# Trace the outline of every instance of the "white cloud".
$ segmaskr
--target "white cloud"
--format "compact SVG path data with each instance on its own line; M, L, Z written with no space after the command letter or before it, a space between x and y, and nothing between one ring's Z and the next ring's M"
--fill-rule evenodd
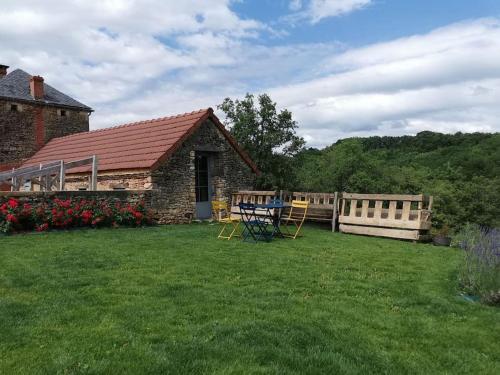
M289 5L289 9L295 12L288 16L287 19L294 22L306 19L307 20L314 24L317 23L323 19L330 17L335 17L347 14L354 11L361 9L369 5L373 0L310 0L306 3L304 3L300 0L292 0Z
M292 11L299 11L302 7L302 0L291 0L289 4L289 9Z
M244 19L232 11L230 0L142 1L123 0L93 1L74 0L65 2L26 0L22 2L4 0L0 9L0 27L1 63L45 76L47 82L96 109L90 120L92 129L136 120L164 116L219 104L225 96L240 97L247 92L269 92L279 105L290 109L299 123L301 133L312 146L325 146L339 138L358 135L383 135L412 134L422 130L453 131L500 131L500 21L496 19L481 19L446 26L427 33L356 48L348 48L338 43L278 44L267 46L260 42L259 34L270 32L269 27L251 19ZM341 14L348 4L362 6L360 1L335 2L337 7L322 8L309 20ZM311 12L314 2L296 1L292 6L298 12Z
M313 23L319 22L322 19L329 17L337 16L349 13L355 10L357 10L366 6L372 1L370 0L311 0L308 11L311 19Z
M293 112L301 125L301 133L307 136L311 144L324 145L337 138L356 135L393 134L411 134L422 130L449 131L500 131L500 125L500 46L500 21L493 19L484 19L476 21L456 24L424 34L350 50L331 56L324 61L324 70L331 72L321 77L296 84L273 88L270 92L273 98Z
M229 55L224 55L225 51L243 39L255 37L256 32L267 27L254 20L246 20L239 17L231 10L229 0L145 0L141 1L121 0L88 1L70 0L63 3L55 0L38 1L27 0L22 2L14 1L3 1L0 10L0 42L3 62L15 67L20 67L34 74L43 74L54 86L63 88L79 99L97 106L101 103L127 98L142 88L146 82L178 69L184 69L200 65L213 65L228 64ZM212 50L221 54L208 56L207 50L209 44L213 46Z

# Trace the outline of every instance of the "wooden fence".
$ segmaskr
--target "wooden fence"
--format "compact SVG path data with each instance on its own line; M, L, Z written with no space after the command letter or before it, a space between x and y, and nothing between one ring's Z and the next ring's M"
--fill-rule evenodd
M405 239L416 240L428 240L431 226L432 197L421 195L399 195L377 194L361 194L343 193L341 203L339 215L340 231L347 233L370 235Z
M92 174L90 180L91 190L97 190L98 157L94 155L84 159L67 162L60 160L32 166L14 169L10 171L0 173L0 183L10 185L12 191L20 191L25 182L29 182L31 191L34 185L38 185L41 191L49 191L56 190L63 191L65 188L65 179L66 171L70 169L86 165L92 165Z
M305 201L310 202L306 220L331 223L332 232L336 230L337 225L341 232L348 233L407 239L418 241L428 239L431 226L432 197L419 195L330 193L293 192L283 191L240 191L232 194L231 205L233 213L239 213L238 204L242 202L260 204L267 203L273 199L282 199L285 203L289 203L293 200Z

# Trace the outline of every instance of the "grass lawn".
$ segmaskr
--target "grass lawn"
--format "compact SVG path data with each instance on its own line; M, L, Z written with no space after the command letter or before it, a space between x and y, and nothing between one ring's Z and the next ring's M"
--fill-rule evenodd
M392 240L335 234L323 228L307 227L303 238L255 244L216 240L216 225L195 224L141 229L92 230L0 237L0 374L145 373L290 373L294 374L439 373L457 374L464 373L500 374L500 309L464 301L458 296L456 270L460 260L460 251Z

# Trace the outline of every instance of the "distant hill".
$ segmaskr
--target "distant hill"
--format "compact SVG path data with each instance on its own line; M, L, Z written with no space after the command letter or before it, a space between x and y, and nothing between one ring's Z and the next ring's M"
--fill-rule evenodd
M465 133L447 134L425 131L413 136L350 138L340 140L334 144L321 150L307 149L296 158L296 180L291 182L289 188L313 191L342 191L376 193L422 193L435 195L435 225L440 226L447 225L457 228L468 222L474 222L482 225L500 227L500 133Z

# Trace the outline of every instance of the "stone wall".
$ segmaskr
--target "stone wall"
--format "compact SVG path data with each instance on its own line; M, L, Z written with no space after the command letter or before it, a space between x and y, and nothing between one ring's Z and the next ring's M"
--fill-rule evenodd
M160 193L153 198L158 200L152 204L162 212L161 223L188 222L195 218L196 208L195 183L195 156L197 151L207 152L212 156L213 164L211 169L212 173L211 177L214 190L213 199L221 199L229 202L232 192L240 190L250 190L254 187L255 175L251 169L242 159L214 124L208 120L159 168L152 172L152 179L153 185Z
M45 127L45 143L47 143L50 139L72 134L82 132L89 132L89 113L81 111L54 107L44 107L43 111L43 115ZM65 111L65 116L61 116L61 111Z
M154 209L151 204L153 200L152 198L155 192L151 190L124 190L120 191L62 191L40 192L0 192L0 197L14 197L31 204L42 202L45 200L57 198L62 200L69 199L94 199L98 200L103 199L116 199L122 202L126 202L135 203L140 201L144 201L146 207Z
M89 130L89 117L88 113L74 110L13 101L0 100L0 164L10 163L29 158L45 143L53 138ZM17 105L17 112L11 109L12 104ZM63 116L61 111L65 111Z
M108 190L121 189L121 188L129 190L148 190L153 188L151 173L148 171L126 171L117 173L119 172L102 173L98 175L97 182L97 190ZM81 174L79 175L67 175L65 182L65 189L70 190L89 189L91 174Z
M18 111L12 111L10 105L16 103L0 100L0 132L1 136L0 143L0 164L14 162L18 160L27 158L33 154L36 150L34 122L34 113L33 106L24 104L18 104Z

